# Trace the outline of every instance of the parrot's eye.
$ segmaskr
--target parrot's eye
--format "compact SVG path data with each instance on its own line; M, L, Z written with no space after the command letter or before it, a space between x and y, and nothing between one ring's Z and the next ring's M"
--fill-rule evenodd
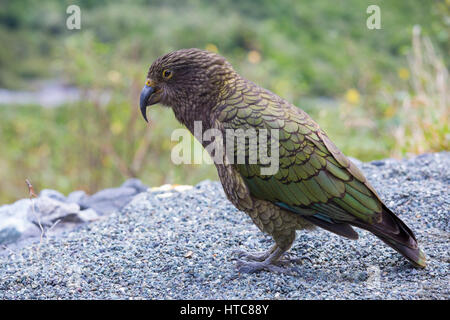
M171 70L167 69L165 70L164 70L162 74L163 78L168 79L170 79L172 77L173 73Z

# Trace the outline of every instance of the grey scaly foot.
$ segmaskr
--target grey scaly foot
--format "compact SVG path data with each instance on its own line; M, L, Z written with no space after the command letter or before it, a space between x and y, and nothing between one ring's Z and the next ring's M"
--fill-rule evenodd
M240 273L253 273L265 270L267 271L279 273L287 273L291 272L287 269L276 265L268 261L250 261L238 260L236 264L238 269L239 274Z
M273 253L277 246L275 244L272 248L265 252L258 252L248 253L242 250L237 250L233 251L233 254L237 256L239 259L237 260L241 260L241 258L245 258L247 260L252 261L256 261L261 262L265 260Z
M238 259L236 264L238 269L238 272L243 273L253 273L265 270L268 271L282 273L290 273L290 270L279 266L280 264L284 264L286 261L279 261L280 257L284 254L283 250L276 246L275 246L263 255L267 258L261 261L247 261ZM258 258L262 258L259 255Z

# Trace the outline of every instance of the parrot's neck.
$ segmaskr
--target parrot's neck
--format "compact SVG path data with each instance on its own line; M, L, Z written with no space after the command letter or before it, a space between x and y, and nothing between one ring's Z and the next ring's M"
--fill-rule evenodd
M229 92L235 92L235 82L238 76L233 69L228 73L223 73L220 78L216 78L206 92L193 98L187 95L184 99L178 99L182 102L173 107L174 114L177 120L184 125L194 134L194 130L201 125L203 131L213 128L214 124L214 118L213 113L217 106L223 102L224 96L228 95Z
M194 135L194 129L201 125L203 131L211 128L212 126L209 112L204 110L209 108L208 104L213 104L209 101L205 101L201 103L187 103L174 107L173 108L174 114L177 120L187 128Z

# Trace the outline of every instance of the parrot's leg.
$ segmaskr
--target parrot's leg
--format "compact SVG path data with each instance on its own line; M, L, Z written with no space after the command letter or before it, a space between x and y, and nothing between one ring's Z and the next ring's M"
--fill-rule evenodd
M283 230L282 232L277 234L273 234L274 239L276 243L274 246L265 253L255 258L259 259L251 259L254 261L237 260L238 271L244 273L252 273L264 270L275 272L284 273L290 271L278 265L286 263L286 260L279 260L291 246L295 238L295 230ZM247 254L246 256L250 258L250 259L255 256Z
M280 263L279 259L285 252L285 251L276 246L274 251L270 253L271 249L264 255L268 255L267 258L261 261L250 261L238 260L237 263L238 271L241 273L252 273L264 270L275 272L284 273L288 270L277 265Z
M236 250L232 253L235 254L240 258L244 258L248 260L255 261L264 261L276 250L277 246L276 243L273 247L266 251L261 253L261 252L248 253L243 250Z

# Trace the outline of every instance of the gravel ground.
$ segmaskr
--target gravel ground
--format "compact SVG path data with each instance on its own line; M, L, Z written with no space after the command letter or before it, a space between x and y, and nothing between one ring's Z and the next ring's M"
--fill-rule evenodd
M297 239L291 251L292 256L306 258L289 266L290 274L262 272L257 274L237 274L232 251L236 249L264 250L272 244L271 238L261 233L248 217L233 207L226 199L219 183L205 181L191 189L181 192L171 190L140 193L126 208L102 220L88 224L54 238L46 238L39 244L29 245L19 251L0 257L0 298L5 299L368 299L449 299L449 256L450 152L419 156L405 161L383 160L360 165L385 202L414 230L421 246L427 255L429 266L424 270L414 269L406 260L369 233L359 230L360 237L358 241L347 240L325 231L297 232Z

